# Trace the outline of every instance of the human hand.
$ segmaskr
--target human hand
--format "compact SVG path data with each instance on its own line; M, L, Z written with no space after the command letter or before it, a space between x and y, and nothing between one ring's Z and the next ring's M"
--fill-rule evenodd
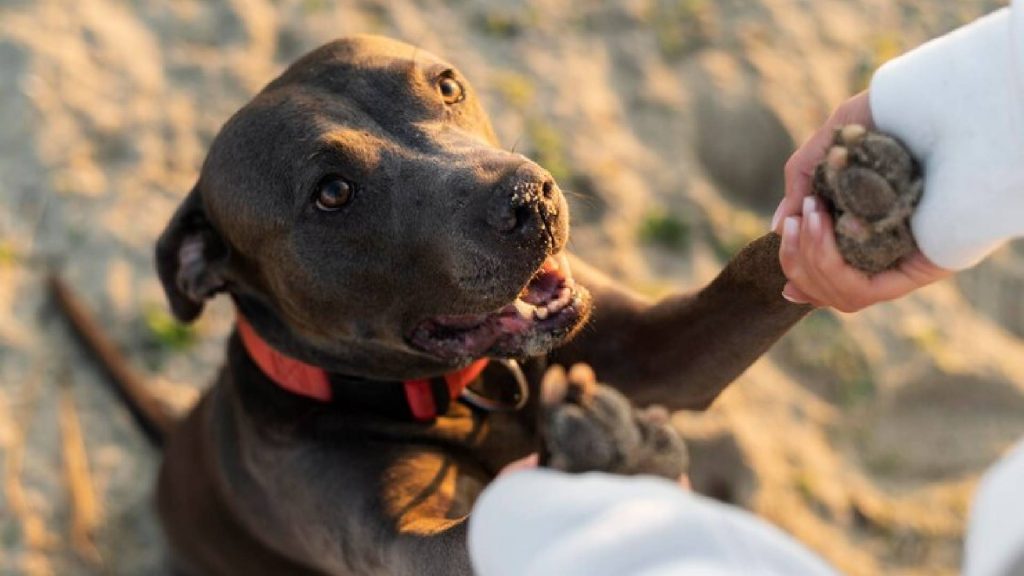
M536 469L539 465L539 454L535 452L521 458L513 461L505 466L499 471L499 475L502 475L522 470Z
M878 302L895 299L926 285L948 276L952 273L935 265L918 251L901 261L896 268L871 276L848 265L838 251L832 219L824 205L813 194L812 181L816 166L824 159L832 143L836 127L857 123L871 129L873 122L867 92L862 92L839 107L820 130L793 154L785 166L786 192L772 220L772 228L782 236L780 262L788 280L782 295L790 301L831 307L844 312L854 312Z

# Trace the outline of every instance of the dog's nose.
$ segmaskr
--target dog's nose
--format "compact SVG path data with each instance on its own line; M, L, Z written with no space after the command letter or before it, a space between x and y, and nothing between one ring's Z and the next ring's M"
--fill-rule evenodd
M504 234L510 234L530 227L531 222L546 221L550 218L557 216L557 201L558 187L550 173L532 162L527 162L520 166L496 186L487 215L487 223L494 229Z

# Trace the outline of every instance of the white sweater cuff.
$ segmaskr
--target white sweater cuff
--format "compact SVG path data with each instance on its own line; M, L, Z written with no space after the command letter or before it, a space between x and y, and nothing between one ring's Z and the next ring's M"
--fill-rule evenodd
M876 127L901 139L922 163L925 173L925 192L911 225L923 253L936 264L953 270L970 267L1009 237L1024 235L1024 5L1024 0L1018 0L1012 8L1005 8L920 47L884 65L876 72L870 87L870 102Z

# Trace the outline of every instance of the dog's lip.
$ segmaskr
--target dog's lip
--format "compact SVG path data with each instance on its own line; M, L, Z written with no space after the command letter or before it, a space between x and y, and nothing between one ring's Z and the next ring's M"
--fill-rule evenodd
M462 359L485 356L505 341L524 340L530 335L545 334L555 337L572 329L580 319L586 292L575 283L568 260L564 251L547 257L515 300L490 313L436 316L420 323L413 331L409 339L413 346L439 356Z

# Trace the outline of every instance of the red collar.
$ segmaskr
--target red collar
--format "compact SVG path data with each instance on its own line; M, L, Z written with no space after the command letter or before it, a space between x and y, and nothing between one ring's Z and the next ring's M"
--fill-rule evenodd
M333 395L328 373L323 369L288 356L272 347L258 335L244 316L238 313L236 322L243 346L260 370L279 386L292 393L329 403ZM405 396L410 410L414 418L420 421L428 421L438 416L429 378L408 380L403 382ZM451 400L456 399L469 384L474 381L487 366L489 359L484 358L475 361L465 368L443 375Z

